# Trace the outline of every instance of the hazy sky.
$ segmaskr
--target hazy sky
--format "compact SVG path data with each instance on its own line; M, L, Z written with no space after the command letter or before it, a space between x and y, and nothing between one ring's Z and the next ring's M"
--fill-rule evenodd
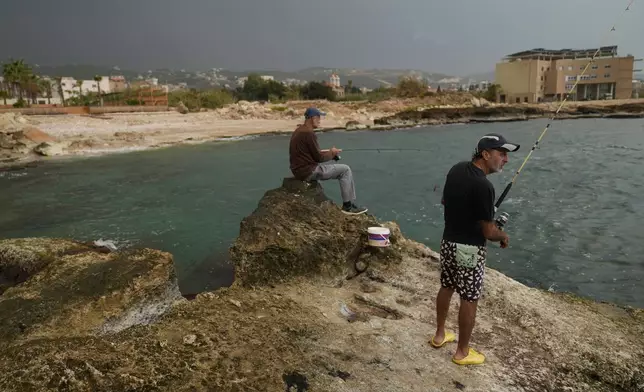
M114 66L131 69L168 68L204 69L219 67L238 70L263 68L293 70L310 66L372 68L412 68L458 75L492 71L495 63L505 54L536 47L555 48L596 47L600 44L617 44L621 54L631 53L644 58L644 0L636 0L630 11L621 16L628 0L254 0L113 0L105 1L81 0L4 0L0 13L0 59L11 57L24 58L31 63L54 65L77 63ZM619 21L609 40L601 41L613 23Z

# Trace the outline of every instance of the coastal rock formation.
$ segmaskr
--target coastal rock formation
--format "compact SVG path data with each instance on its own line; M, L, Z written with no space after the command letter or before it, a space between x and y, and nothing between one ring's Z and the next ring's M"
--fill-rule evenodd
M484 101L473 98L472 102L473 106L465 107L451 107L414 109L407 109L390 116L385 116L375 120L374 124L399 127L403 127L422 124L429 125L464 123L522 121L554 115L559 105L559 102L547 104L526 104L485 106ZM564 106L557 116L558 119L591 118L639 118L644 117L644 101L624 104L591 104L585 105L576 103Z
M325 196L321 184L284 179L283 186L266 192L255 211L240 224L240 235L231 248L232 261L237 267L234 286L197 295L192 301L178 299L170 254L149 249L107 252L74 241L30 239L23 248L18 240L0 241L0 265L10 265L24 272L0 297L0 390L5 391L166 391L411 391L644 391L644 312L527 287L498 272L488 268L472 345L487 355L487 363L477 368L462 368L449 361L455 347L454 343L436 351L427 343L434 328L434 300L439 287L440 270L434 251L403 237L396 225L391 223L393 247L375 250L364 244L365 227L381 224L372 215L346 216ZM457 325L456 297L447 323L452 331ZM359 272L354 267L362 261L366 264Z
M33 126L38 122L32 119L29 120L18 113L5 113L0 115L0 163L15 161L28 155L34 155L36 154L49 156L63 154L63 146L55 142L53 137Z

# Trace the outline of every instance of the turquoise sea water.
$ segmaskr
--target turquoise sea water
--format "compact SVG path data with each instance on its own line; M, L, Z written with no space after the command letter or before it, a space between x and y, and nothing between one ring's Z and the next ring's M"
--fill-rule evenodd
M228 247L238 233L240 220L251 213L266 190L280 186L288 170L288 135L232 141L54 162L21 171L0 172L0 238L35 236L71 237L81 240L111 239L121 246L146 246L173 252L183 292L195 292L231 283L231 266L225 263ZM500 210L509 213L510 248L502 250L491 243L487 264L530 286L569 291L596 299L644 307L644 231L639 221L644 219L643 182L644 120L586 120L556 121L526 166ZM437 249L443 227L440 197L445 175L454 163L469 158L478 138L486 132L501 132L509 139L522 144L521 150L511 156L505 171L490 177L499 195L545 125L545 119L528 122L447 126L383 132L331 132L318 135L322 148L333 145L342 148L411 148L425 151L344 151L341 161L353 167L360 202L381 219L397 221L407 236ZM323 186L336 201L340 202L338 182L327 182Z

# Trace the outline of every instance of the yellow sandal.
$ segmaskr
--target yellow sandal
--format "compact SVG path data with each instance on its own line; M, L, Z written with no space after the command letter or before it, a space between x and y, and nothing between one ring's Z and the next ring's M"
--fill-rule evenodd
M485 360L485 356L482 354L471 348L469 349L468 355L464 358L459 360L452 358L453 362L459 365L476 365L483 364Z
M434 335L430 340L430 344L435 348L440 348L446 344L447 343L452 342L456 340L456 337L454 333L450 332L445 332L445 335L443 340L440 344L436 344L434 340Z

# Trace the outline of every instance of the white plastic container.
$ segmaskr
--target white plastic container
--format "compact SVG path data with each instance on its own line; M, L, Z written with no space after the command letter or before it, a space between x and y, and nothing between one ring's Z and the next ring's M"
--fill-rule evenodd
M390 246L390 229L383 227L370 227L367 229L368 233L368 242L370 246L379 247L386 247Z

